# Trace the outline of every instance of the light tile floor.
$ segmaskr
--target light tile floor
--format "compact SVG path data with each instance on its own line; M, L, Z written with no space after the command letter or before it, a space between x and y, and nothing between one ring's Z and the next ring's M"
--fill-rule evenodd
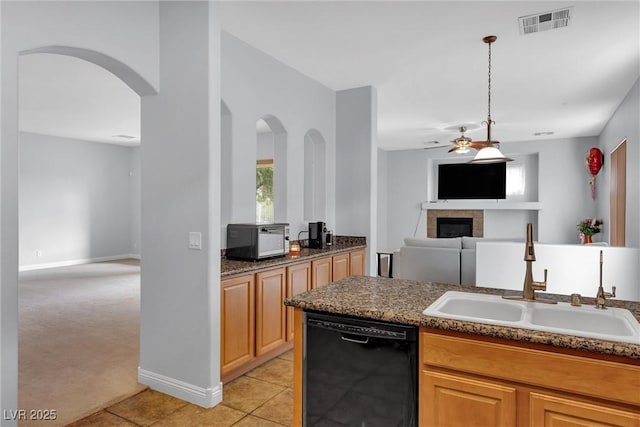
M289 351L225 385L223 389L223 402L214 408L206 409L149 389L85 418L71 424L67 427L138 427L143 426L166 427L205 427L275 427L292 425L293 405L292 385L293 381L293 353Z

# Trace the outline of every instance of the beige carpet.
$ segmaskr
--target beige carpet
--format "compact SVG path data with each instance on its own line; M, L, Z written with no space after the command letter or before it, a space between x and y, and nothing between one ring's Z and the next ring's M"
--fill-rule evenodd
M25 272L20 273L19 290L19 356L18 403L20 409L56 410L56 421L20 421L19 426L62 426L79 419L144 389L137 381L139 354L140 269L138 260L123 260Z

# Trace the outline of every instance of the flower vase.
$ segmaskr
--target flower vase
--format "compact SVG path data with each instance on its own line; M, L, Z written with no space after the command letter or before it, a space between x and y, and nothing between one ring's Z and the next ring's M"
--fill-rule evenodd
M583 244L588 244L592 243L592 236L590 235L585 235L583 239Z

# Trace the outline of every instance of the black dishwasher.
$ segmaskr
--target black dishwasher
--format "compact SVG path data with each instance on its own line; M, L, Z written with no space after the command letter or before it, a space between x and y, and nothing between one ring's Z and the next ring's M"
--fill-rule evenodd
M348 317L306 312L303 361L303 426L417 427L417 329L411 326Z

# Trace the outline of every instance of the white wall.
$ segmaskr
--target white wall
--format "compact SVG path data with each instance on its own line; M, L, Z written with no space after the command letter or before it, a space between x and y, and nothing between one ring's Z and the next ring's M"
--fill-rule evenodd
M626 222L625 239L627 247L640 247L640 168L637 166L640 162L640 78L635 83L602 132L598 140L598 145L605 155L605 159L603 167L596 178L597 185L598 217L604 218L604 238L608 241L609 231L607 226L610 222L610 167L611 151L626 138L627 142L626 195Z
M134 220L139 217L139 193L134 191L139 185L139 174L129 176L133 170L139 170L139 165L134 164L133 148L22 132L20 136L20 257L19 261L22 269L71 264L99 260L129 257L135 253L132 245L139 240L134 235Z
M377 169L378 165L377 132L377 90L370 86L338 91L336 97L336 180L338 184L336 190L336 217L335 234L342 235L366 236L368 257L366 269L370 275L375 275L376 265L375 250L378 246L377 241L377 212L378 180Z
M611 291L612 286L616 286L616 299L636 301L640 300L640 285L638 281L640 266L635 262L640 254L638 248L607 247L594 245L582 245L578 244L568 245L536 244L534 248L537 261L532 263L533 278L537 281L544 281L544 270L548 269L547 288L546 292L556 294L569 295L575 292L588 297L595 297L599 286L600 268L600 251L604 252L602 274L603 286L607 292ZM517 290L522 291L527 263L523 262L525 243L497 242L478 242L476 249L477 272L476 281L478 286ZM544 298L544 292L538 292L539 297Z
M291 225L290 231L292 238L297 237L299 231L307 229L304 214L304 136L311 129L316 129L324 139L328 159L335 159L335 92L229 34L222 32L222 98L231 112L231 130L225 133L231 145L229 156L231 176L223 190L231 204L223 207L223 218L229 218L229 222L255 222L256 121L266 115L275 116L283 125L287 138L287 206L286 219ZM335 163L328 160L324 174L327 193L327 225L331 230L335 222ZM221 232L225 231L226 223L221 223Z
M141 330L139 381L153 388L207 408L222 401L222 388L219 378L219 300L220 260L219 256L220 186L220 121L221 111L219 85L219 29L214 6L206 2L160 2L160 59L159 64L161 89L157 96L142 97L142 225ZM201 232L202 250L192 250L188 248L189 232Z
M130 163L129 167L131 184L130 189L130 219L131 223L130 230L130 253L135 257L140 257L141 249L141 169L140 146L131 147Z
M497 238L523 236L526 222L537 220L537 240L548 243L578 243L576 226L579 220L596 213L595 202L591 201L588 180L588 173L584 165L584 156L589 147L597 145L597 138L576 138L501 144L501 149L506 155L523 159L529 169L536 168L534 173L527 172L527 176L534 179L533 183L537 190L537 201L542 202L542 208L537 214L524 211L485 211L485 236ZM388 236L385 243L379 242L379 247L394 248L400 247L405 236L426 236L426 211L421 211L421 203L435 198L435 165L444 158L457 159L439 150L420 150L390 151L386 153L387 163L386 203ZM532 155L537 156L537 166L535 161L525 160Z
M389 223L388 218L389 194L388 184L389 180L388 173L388 151L378 149L378 156L377 172L378 180L378 191L377 210L378 214L377 231L377 247L372 249L383 251L388 251L393 249L393 247L387 247L386 245L388 241L389 227L387 226Z
M154 2L23 2L2 1L0 5L1 68L0 75L1 106L0 141L0 300L0 380L0 406L4 409L17 409L17 291L18 269L18 121L18 56L20 52L51 46L65 46L91 50L82 52L91 59L111 65L111 70L125 80L140 95L149 95L158 85L158 4ZM3 425L10 426L15 425L14 421L3 421Z

